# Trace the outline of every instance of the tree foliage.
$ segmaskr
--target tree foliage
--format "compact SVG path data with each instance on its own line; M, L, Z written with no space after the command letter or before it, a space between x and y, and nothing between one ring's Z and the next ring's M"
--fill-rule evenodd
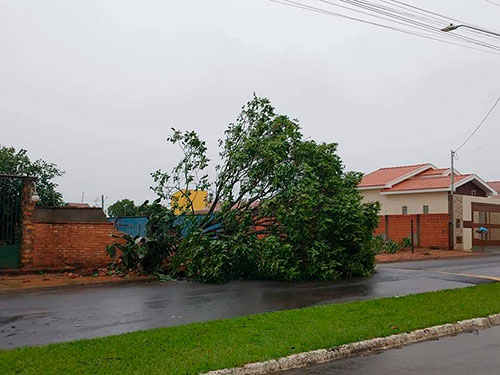
M154 189L161 199L167 200L176 192L184 192L189 201L189 190L209 190L213 198L207 214L200 218L188 204L183 207L182 225L189 228L174 246L169 247L167 272L175 276L184 276L206 282L219 282L240 278L254 278L292 281L302 279L334 280L344 277L369 275L373 270L374 254L371 248L372 233L378 222L378 204L364 204L356 188L361 178L360 173L346 172L334 143L318 143L303 138L298 121L277 114L267 99L255 97L243 109L236 122L229 125L219 145L220 163L215 167L216 177L211 181L208 170L210 162L206 155L206 145L195 132L180 132L174 129L168 140L182 149L184 156L170 173L156 171L153 175L156 185ZM174 201L166 210L179 209ZM175 220L170 222L170 232L175 226ZM154 237L155 233L147 232Z
M133 200L127 199L122 199L109 206L107 211L109 216L114 217L122 217L139 216L144 215L146 211L143 206L137 206Z
M40 197L39 205L48 206L64 206L63 198L61 193L57 191L58 184L54 182L54 179L63 175L65 172L58 168L56 164L40 159L34 161L30 160L26 150L22 149L16 151L15 147L10 147L0 146L0 174L6 174L27 176L36 177L37 191Z

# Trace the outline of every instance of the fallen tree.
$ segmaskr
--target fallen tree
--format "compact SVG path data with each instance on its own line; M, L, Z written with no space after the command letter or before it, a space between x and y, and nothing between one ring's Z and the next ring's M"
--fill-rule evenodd
M215 167L216 177L212 180L209 173L210 161L206 155L207 147L195 132L181 132L174 129L168 140L182 149L184 158L168 173L158 170L152 174L158 199L148 208L154 211L153 221L157 224L148 226L148 238L131 244L148 258L149 247L154 254L159 254L156 267L148 267L149 271L160 270L174 277L183 276L205 282L219 282L241 278L255 278L293 281L303 279L333 280L345 277L370 275L374 266L374 255L371 245L373 231L378 221L378 204L364 203L356 189L361 177L360 173L346 172L337 151L337 143L318 143L303 138L298 121L277 114L267 99L255 97L243 109L236 122L229 125L219 145L220 163ZM212 198L208 208L201 218L194 209L193 198L198 191L209 191ZM173 212L179 213L176 220Z

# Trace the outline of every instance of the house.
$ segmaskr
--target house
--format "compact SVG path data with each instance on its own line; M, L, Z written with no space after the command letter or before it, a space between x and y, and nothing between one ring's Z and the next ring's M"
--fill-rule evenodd
M476 246L500 246L500 199L495 199L500 183L488 183L475 174L463 174L454 170L454 193L452 202L451 187L451 168L438 168L431 163L406 166L382 168L365 175L358 186L365 202L381 202L380 221L375 233L391 240L398 241L411 236L413 224L414 240L417 246L446 249L447 248L469 250ZM478 233L478 227L485 227L489 230L487 234ZM451 222L453 217L453 227Z
M487 183L489 184L488 185L492 187L497 193L491 197L496 198L500 198L500 181L491 181Z
M180 214L186 211L199 211L203 210L207 207L208 197L208 192L199 190L186 190L184 191L179 191L173 194L171 198L171 204L174 209L175 214Z

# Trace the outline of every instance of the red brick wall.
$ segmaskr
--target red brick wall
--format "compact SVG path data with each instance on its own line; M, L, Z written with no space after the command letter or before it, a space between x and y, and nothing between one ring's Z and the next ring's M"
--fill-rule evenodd
M34 246L32 268L75 268L100 267L108 264L112 261L107 254L106 249L107 245L117 240L109 235L112 233L119 234L111 223L34 223Z
M420 215L420 247L438 247L444 249L449 249L449 221L450 219L448 214L430 214L428 215Z
M416 215L389 215L388 226L388 235L391 240L398 242L402 241L405 238L410 238L411 234L411 220L413 220L414 230L415 234L417 230L417 219Z
M410 238L411 234L411 220L413 220L415 239L416 243L421 247L437 247L446 250L449 246L448 238L449 214L420 214L419 219L420 224L417 228L417 215L388 215L388 238L394 241L399 242L406 238ZM386 225L385 216L379 216L379 226L374 230L374 235L386 235Z
M385 223L385 216L379 216L379 221L378 226L379 227L375 228L374 235L377 236L385 236L386 232Z

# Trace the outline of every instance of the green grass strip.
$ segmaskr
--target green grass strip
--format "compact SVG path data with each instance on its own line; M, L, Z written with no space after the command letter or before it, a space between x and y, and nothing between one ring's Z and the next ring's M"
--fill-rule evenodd
M97 339L84 340L32 348L23 348L0 352L0 374L42 375L97 374L113 375L162 374L192 374L280 357L321 348L328 348L344 344L471 318L481 317L500 312L500 284L486 284L480 286L400 297L314 307L254 315L250 316L143 331Z

